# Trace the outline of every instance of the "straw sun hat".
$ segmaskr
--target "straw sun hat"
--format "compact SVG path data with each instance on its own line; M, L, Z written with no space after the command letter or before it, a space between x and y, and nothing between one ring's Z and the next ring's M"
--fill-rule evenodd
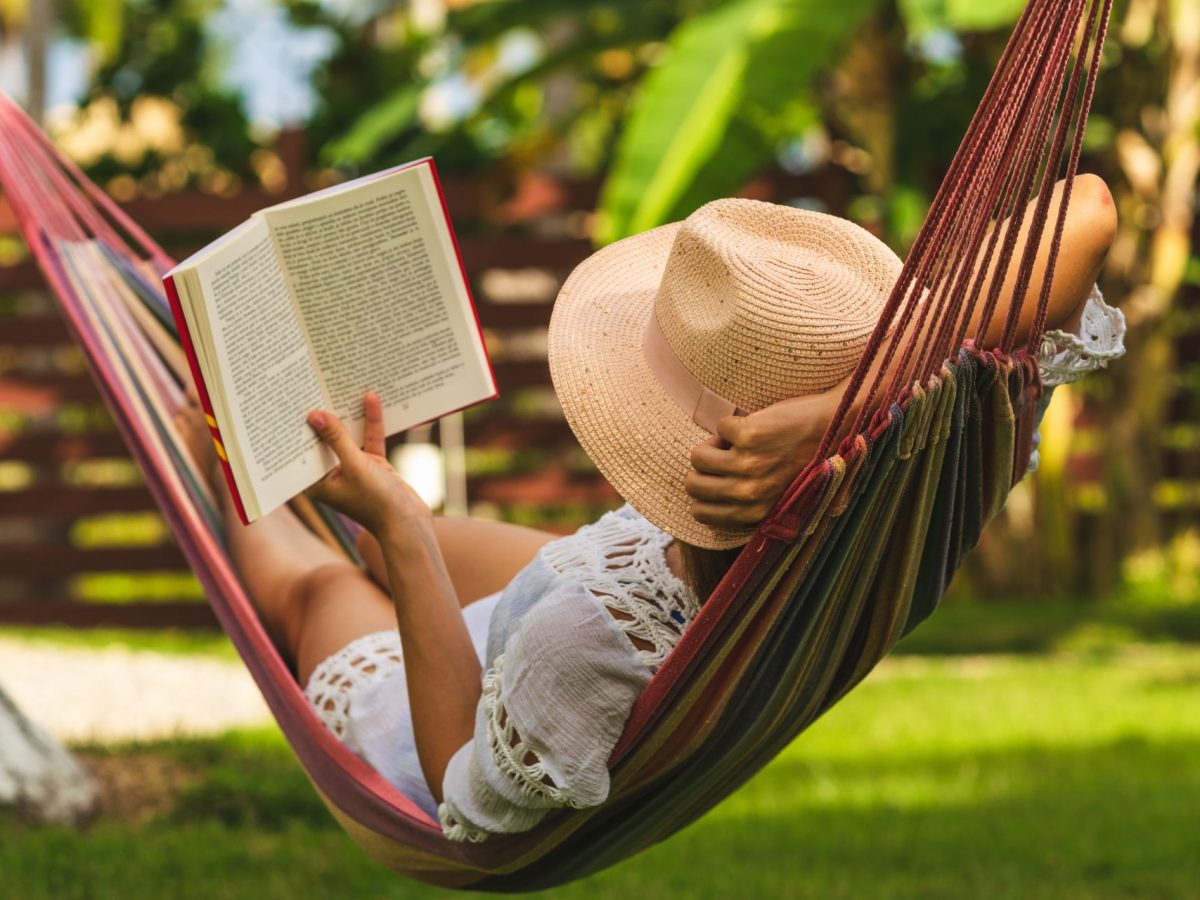
M616 490L649 521L682 541L706 548L729 548L746 543L753 530L716 530L694 520L684 485L693 448L716 431L716 422L726 415L750 413L787 398L825 391L846 377L857 364L901 269L901 261L886 245L855 224L833 216L758 201L730 199L709 203L684 220L619 241L593 254L573 271L557 299L549 329L549 360L553 384L568 421L581 445Z

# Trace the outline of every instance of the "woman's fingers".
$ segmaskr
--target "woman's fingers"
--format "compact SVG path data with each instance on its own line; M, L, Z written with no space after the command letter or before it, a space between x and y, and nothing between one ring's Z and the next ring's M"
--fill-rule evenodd
M378 395L373 392L368 392L364 397L364 415L365 419L363 445L364 452L379 456L386 456L386 436L384 427L382 403Z
M361 451L350 436L343 423L336 416L324 411L315 411L309 414L307 421L317 434L321 441L330 447L343 467L348 468L356 465Z
M693 517L702 524L719 529L740 529L757 526L770 512L770 504L734 504L697 501L692 503L690 510Z
M722 417L716 424L716 436L731 446L740 446L750 442L753 436L753 429L751 422L760 417L754 413L746 415L734 415Z
M724 441L717 435L710 435L705 441L695 447L692 452L690 458L691 465L697 472L715 475L732 475L741 474L736 453L730 448L726 447Z
M687 493L696 500L723 503L744 503L753 500L748 494L752 486L744 480L731 478L727 476L714 476L692 471L685 478L684 486Z

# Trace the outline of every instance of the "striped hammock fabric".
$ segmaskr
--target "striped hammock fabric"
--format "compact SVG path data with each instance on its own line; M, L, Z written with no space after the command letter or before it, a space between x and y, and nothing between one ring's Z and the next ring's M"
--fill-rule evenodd
M318 720L262 627L226 552L213 499L184 452L171 420L189 376L159 279L172 260L6 98L0 99L0 182L136 460L215 609L317 790L339 822L370 854L408 876L440 885L496 891L543 889L593 873L672 835L734 791L867 675L898 639L932 613L959 563L1027 467L1040 380L1029 353L1013 347L1019 309L1009 315L999 347L979 348L967 331L977 307L982 312L977 334L985 334L997 304L1001 280L982 290L987 263L1019 266L1018 294L1037 304L1031 347L1044 329L1051 280L1029 291L1037 246L1051 234L1054 265L1070 193L1052 222L1050 198L1059 173L1075 177L1112 0L1032 0L1023 15L820 450L754 536L638 701L612 758L611 798L599 808L558 811L530 832L472 844L450 844L427 816L333 737ZM307 522L328 540L349 546L337 516L301 507ZM1021 224L1031 204L1031 235L1025 247L1016 247L1017 228L990 227L1007 218ZM866 377L880 353L901 361L893 378Z

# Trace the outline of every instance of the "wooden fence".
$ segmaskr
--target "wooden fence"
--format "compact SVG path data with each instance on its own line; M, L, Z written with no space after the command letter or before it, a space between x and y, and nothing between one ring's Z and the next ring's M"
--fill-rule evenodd
M35 266L25 258L0 268L0 623L207 627L215 624L116 431ZM551 389L545 357L546 329L554 298L564 278L592 249L587 237L598 185L531 175L504 195L484 180L447 182L446 193L501 392L499 401L469 410L464 418L470 511L564 532L620 502L615 492L595 471L570 434ZM283 196L248 190L229 200L194 192L127 203L127 211L179 258L246 218L256 209L302 191L294 177ZM777 200L807 199L835 212L843 209L849 188L848 175L834 172L811 178L765 177L748 186L746 195ZM0 255L20 256L11 209L0 201Z

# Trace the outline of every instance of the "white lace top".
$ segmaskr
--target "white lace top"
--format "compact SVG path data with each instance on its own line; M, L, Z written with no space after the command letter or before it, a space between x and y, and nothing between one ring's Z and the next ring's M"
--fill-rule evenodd
M477 709L474 738L453 756L445 772L439 818L448 839L482 841L491 834L528 831L553 808L594 806L606 799L609 786L608 759L636 699L698 611L701 601L667 568L664 551L671 539L627 504L573 534L547 544L502 592L489 625L482 696ZM1048 388L1072 381L1123 353L1124 320L1120 312L1105 305L1097 290L1088 303L1080 335L1049 331L1038 355Z
M452 758L445 773L439 817L446 835L453 840L484 840L490 833L527 831L552 808L594 806L608 794L607 760L635 700L700 608L698 597L666 566L665 549L672 539L627 504L572 534L548 543L503 592L490 621L485 675L473 739Z
M1125 351L1126 320L1121 310L1107 305L1097 285L1085 305L1078 334L1052 329L1043 336L1037 356L1044 386L1049 389L1077 380L1087 373L1106 366L1111 361L1123 355Z

